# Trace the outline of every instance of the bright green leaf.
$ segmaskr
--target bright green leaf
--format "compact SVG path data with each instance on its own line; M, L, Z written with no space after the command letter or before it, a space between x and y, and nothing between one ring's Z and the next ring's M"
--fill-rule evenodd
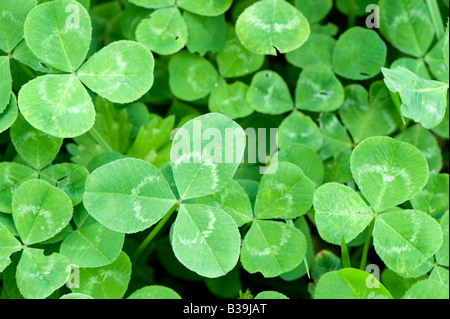
M42 180L30 180L21 184L16 190L12 199L12 208L14 221L19 234L24 243L28 245L41 242L51 238L60 232L69 223L72 218L73 209L71 200L63 191Z
M148 228L160 220L177 201L162 174L152 165L147 162L136 159L121 159L100 167L89 176L86 182L86 190L83 202L88 212L100 223L114 231L125 233L135 233Z
M149 50L162 55L169 55L179 51L185 46L188 37L188 33L186 24L178 9L174 7L167 8L156 10L146 19L140 23L136 30L136 37L138 41L146 46Z
M346 98L343 105L339 110L339 114L344 124L349 131L356 144L369 137L376 136L389 135L395 131L401 122L401 118L393 103L389 92L382 81L377 81L372 84L368 93L364 87L358 84L350 85L345 88L345 92Z
M20 91L18 100L20 110L25 119L34 127L41 131L56 137L65 138L78 136L86 132L93 126L95 119L95 113L93 104L89 95L76 76L70 75L46 75L37 78L24 85Z
M295 104L298 109L316 112L329 112L337 110L341 106L344 101L344 88L332 71L325 67L316 65L305 68L301 73L297 83L295 95Z
M218 85L212 91L209 100L209 110L212 112L216 112L221 113L233 119L245 117L253 113L253 110L247 102L246 97L248 90L248 85L242 82L237 81L231 84L227 84L225 80L221 80Z
M227 11L230 7L232 3L232 0L177 0L177 5L183 9L199 15L208 16L216 16L221 14Z
M440 147L435 137L432 133L421 126L417 124L409 128L396 136L395 138L401 141L409 143L419 149L424 156L427 160L429 167L430 172L437 173L441 171L443 163L441 151Z
M404 117L410 118L417 122L421 123L427 129L433 128L440 124L444 118L447 105L448 84L441 82L423 79L406 69L401 67L393 69L388 69L382 68L385 79L386 86L394 93L398 92L402 101L401 112Z
M149 91L153 84L154 59L152 53L145 47L137 42L122 40L110 44L99 51L93 56L82 66L78 72L79 79L90 89L101 96L115 103L130 103L142 97L145 93Z
M354 149L351 159L351 170L355 181L362 193L372 206L373 209L378 212L393 207L402 203L418 194L426 184L428 179L428 165L424 157L419 150L410 144L387 137L374 137L366 139L362 142Z
M434 38L434 29L431 17L427 6L423 0L394 1L390 0L379 0L380 14L380 31L387 40L396 48L402 52L417 57L423 56L428 50Z
M289 299L287 296L281 293L274 291L264 291L257 294L254 299L256 300L261 299L269 300L282 299Z
M294 6L283 0L262 0L250 6L241 14L236 23L236 33L241 42L248 50L257 54L276 55L277 51L281 53L286 53L296 49L306 42L310 34L310 27L307 19Z
M413 285L404 295L402 299L449 299L449 288L442 284L438 282L431 279L427 279L418 282Z
M305 237L299 229L280 222L270 221L255 221L247 233L242 243L241 262L245 270L251 273L261 272L265 278L275 277L292 270L300 264L305 257L307 246Z
M235 32L235 28L229 25L224 48L216 55L217 62L220 73L224 78L230 78L243 76L254 72L260 69L264 62L264 56L255 54L247 50L239 41Z
M4 132L5 131L12 126L16 119L18 115L17 101L15 96L12 92L11 95L9 103L3 111L4 112L0 112L0 133Z
M258 112L268 114L282 114L290 111L293 109L294 105L289 89L283 78L275 72L270 70L264 70L255 74L248 90L246 98L249 105Z
M71 264L77 265L79 267L85 268L100 267L108 265L114 262L118 257L122 249L124 241L124 234L115 232L105 227L91 218L89 220L83 223L62 242L60 248L60 253L66 257L67 257Z
M12 88L12 78L10 68L10 61L8 57L4 56L0 56L0 115L5 110L9 103L11 98Z
M12 51L17 44L23 39L23 24L28 14L36 5L36 0L19 0L15 1L0 1L0 49L7 53Z
M187 27L188 36L186 46L190 53L197 53L201 56L203 56L208 52L216 53L224 47L227 34L227 25L224 15L210 17L198 15L185 11L183 17Z
M449 266L449 214L448 209L447 211L442 217L440 221L440 225L442 230L443 236L443 243L442 245L436 254L436 259L439 264L443 266Z
M231 180L227 186L217 193L204 197L193 200L195 204L201 204L215 207L222 210L231 216L239 227L251 221L253 217L252 205L246 192L235 180Z
M85 8L79 3L73 0L59 0L42 4L34 8L27 16L24 26L25 39L29 48L30 48L34 55L54 68L67 72L75 72L83 62L86 56L90 46L92 29L89 14Z
M361 270L352 268L345 268L338 271L329 272L323 275L317 285L315 291L314 299L392 299L391 293L371 274Z
M195 205L183 204L179 210L173 229L171 240L172 247L176 257L184 266L204 277L213 278L223 276L234 268L238 261L241 241L240 234L236 224L231 216L219 209L210 206L202 205Z
M298 166L287 162L279 162L274 174L266 174L262 177L259 188L255 204L255 216L259 219L293 219L305 214L311 208L314 190L314 185Z
M414 270L437 252L442 244L442 231L440 226L434 219L423 212L419 211L401 211L399 212L390 212L379 215L376 221L373 234L375 250L388 268L398 273L407 273Z
M63 139L53 137L34 128L20 115L10 130L11 140L18 154L31 166L36 169L41 169L49 165L55 158L59 152L63 142Z
M75 287L71 288L73 293L82 293L91 296L95 299L120 299L124 296L129 284L132 268L131 262L128 256L123 252L121 252L118 258L111 264L103 267L93 268L81 268L79 273L80 279L79 287Z
M302 46L297 49L286 54L286 58L288 62L297 67L301 68L305 68L309 66L317 65L321 65L330 69L332 68L332 60L334 49L336 44L336 40L330 36L316 33L311 33L311 34L307 41Z
M0 221L0 232L1 236L0 243L0 272L3 272L6 267L11 263L10 256L13 253L21 250L22 246L20 242L13 236L6 226L4 226Z
M181 299L181 298L178 293L177 293L172 289L167 287L155 285L150 286L144 287L132 293L127 299L145 299L149 300L158 299Z
M414 209L423 211L434 217L439 217L443 215L449 208L449 175L443 173L441 174L431 173L428 180L427 184L421 192L411 199L411 203Z
M313 182L315 189L323 183L324 171L323 163L321 159L317 153L309 147L304 145L298 144L293 144L287 148L278 152L278 161L280 162L284 161L292 163L296 165L301 168L306 177L307 177Z
M354 27L344 32L339 38L336 44L333 59L333 66L336 74L345 78L353 80L362 80L369 79L380 73L381 69L385 64L387 55L387 48L384 42L374 30L358 27Z
M279 139L278 141L280 149L286 149L289 145L299 143L310 147L317 152L322 147L323 139L319 128L315 122L309 117L298 111L294 111L284 119L279 128Z
M179 99L187 101L194 101L205 97L210 94L212 90L218 83L218 73L210 61L195 54L188 53L187 51L181 51L171 57L169 64L169 83L173 94Z
M45 256L43 250L28 248L23 251L23 252L17 267L17 285L22 295L28 299L43 299L48 297L56 290L63 286L69 278L70 273L69 260L56 252L49 256Z
M328 15L331 10L333 6L333 0L295 0L295 4L298 9L302 12L311 24L319 22Z
M51 166L45 169L41 173L40 178L54 185L65 192L70 198L74 206L78 205L82 201L84 193L86 180L89 174L88 170L84 167L76 164L70 163L63 163Z
M200 197L216 193L225 187L233 177L243 157L245 146L245 133L239 125L225 116L217 113L211 113L206 115L196 118L188 122L179 129L174 137L171 152L171 158L175 181L180 195L182 199L186 199Z
M338 183L328 183L318 188L314 194L314 198L315 220L320 236L326 241L336 245L340 245L342 236L347 243L357 237L369 224L375 215L355 191L349 187Z

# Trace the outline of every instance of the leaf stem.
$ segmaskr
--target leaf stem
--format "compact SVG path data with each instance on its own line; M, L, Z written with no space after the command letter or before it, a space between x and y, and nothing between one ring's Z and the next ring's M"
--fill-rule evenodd
M445 27L442 18L440 10L438 4L436 0L426 0L430 14L432 19L436 34L436 36L439 40L443 38L445 33Z
M113 151L113 150L103 137L94 126L93 126L89 132L90 134L99 145L106 151Z
M376 218L374 217L371 222L369 227L368 232L366 237L364 246L361 259L360 268L361 270L365 270L367 263L367 259L368 253L371 243L372 236L374 228Z
M351 265L350 258L347 246L343 235L342 234L341 241L341 255L342 263L344 268L351 268Z
M175 211L176 210L177 210L180 204L177 201L172 207L166 214L157 224L152 230L149 234L144 240L138 247L135 252L132 259L134 264L136 262L139 257L164 226L170 218Z
M350 28L354 26L356 22L356 5L355 0L348 0L348 28Z

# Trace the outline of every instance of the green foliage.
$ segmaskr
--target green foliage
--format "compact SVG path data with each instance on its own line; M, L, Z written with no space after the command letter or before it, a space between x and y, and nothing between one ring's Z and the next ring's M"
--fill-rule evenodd
M448 0L13 0L0 0L0 299L196 299L200 298L243 299L448 299L449 273L449 143L449 55Z

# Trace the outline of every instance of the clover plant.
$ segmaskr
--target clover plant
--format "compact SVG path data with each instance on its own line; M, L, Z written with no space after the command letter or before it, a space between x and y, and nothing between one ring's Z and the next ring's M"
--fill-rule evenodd
M0 299L183 299L212 297L226 299L449 299L449 222L448 131L449 49L448 0L0 0Z

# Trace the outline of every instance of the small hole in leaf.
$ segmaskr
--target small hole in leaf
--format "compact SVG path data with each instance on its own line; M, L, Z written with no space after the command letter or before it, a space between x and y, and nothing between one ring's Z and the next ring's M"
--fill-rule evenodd
M319 94L319 95L326 96L328 95L328 92L324 91L320 91Z
M271 74L269 73L267 73L265 74L266 78L270 78L271 76Z
M364 72L360 72L360 75L365 76L369 76L369 74Z
M180 37L178 35L176 36L175 37L175 41L179 40Z

